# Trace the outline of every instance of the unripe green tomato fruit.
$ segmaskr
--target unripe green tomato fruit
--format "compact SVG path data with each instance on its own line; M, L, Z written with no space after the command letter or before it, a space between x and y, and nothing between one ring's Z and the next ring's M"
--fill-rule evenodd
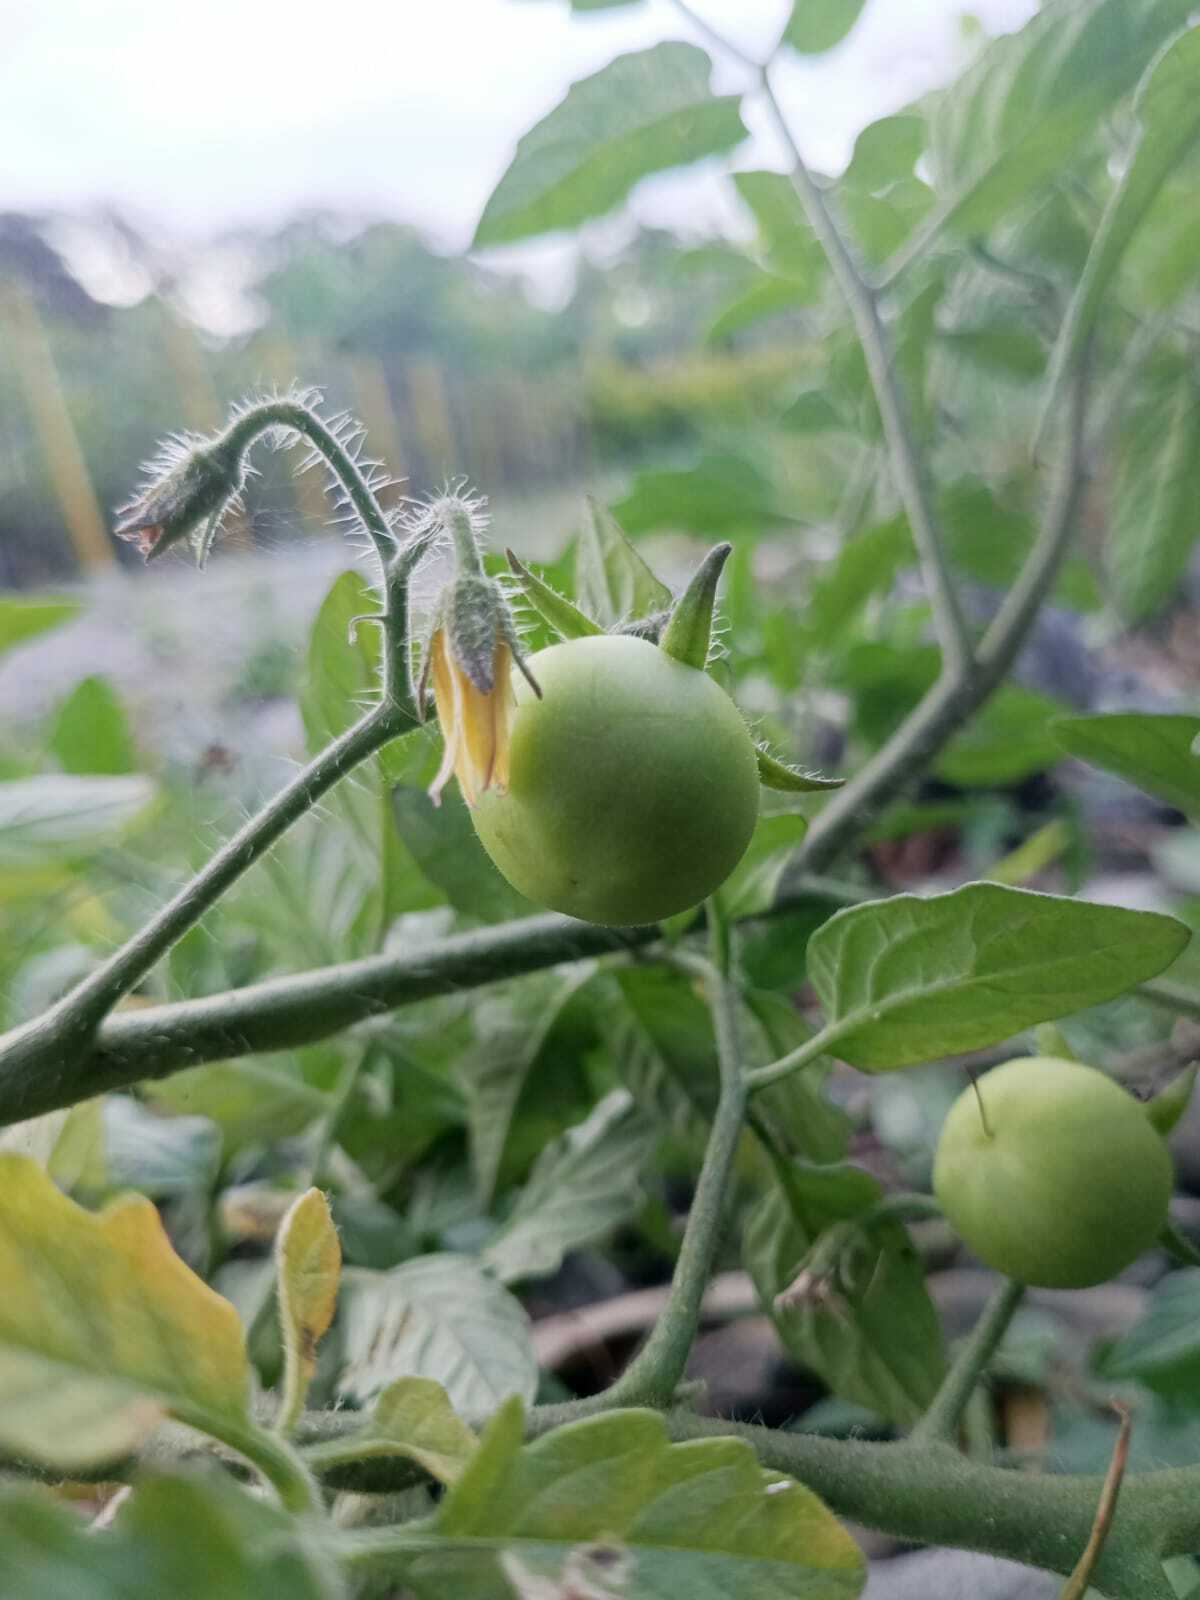
M1080 1288L1108 1281L1153 1245L1164 1223L1173 1186L1172 1166L1164 1141L1150 1123L1141 1104L1102 1072L1064 1059L1039 1057L1014 1060L987 1073L978 1084L987 1122L986 1131L975 1090L969 1086L950 1109L937 1149L932 1184L945 1215L972 1251L988 1265L1023 1284L1047 1288Z
M496 866L514 887L535 902L594 923L624 925L655 922L699 903L726 879L748 846L758 812L759 783L754 745L735 705L710 676L669 656L654 644L631 636L595 635L557 644L534 654L529 665L544 694L540 701L515 673L507 790L485 791L472 815L477 833Z

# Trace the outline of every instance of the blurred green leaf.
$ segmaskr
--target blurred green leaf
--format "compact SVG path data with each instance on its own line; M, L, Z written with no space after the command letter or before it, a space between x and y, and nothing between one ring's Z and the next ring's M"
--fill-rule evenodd
M670 42L620 56L598 72L572 85L564 99L520 140L514 158L488 201L475 233L474 248L497 245L555 230L569 228L614 209L642 177L728 150L745 138L737 96L713 97L710 88L711 63L704 51L690 44Z
M347 1592L331 1562L312 1563L291 1517L245 1492L220 1474L168 1477L142 1472L135 1493L121 1507L112 1526L98 1536L74 1510L35 1489L10 1490L0 1498L0 1594L34 1600L206 1600L261 1600L264 1594L287 1595L289 1600L346 1600Z
M82 609L80 601L61 598L26 596L0 596L0 654L24 641L73 619Z
M815 386L801 391L782 414L780 421L783 426L801 433L819 433L829 431L844 431L847 427L846 419L836 410L823 386Z
M118 842L143 814L155 796L155 787L148 778L137 776L101 776L47 775L0 782L0 868L33 868L81 858Z
M856 190L871 193L885 191L893 184L912 175L927 142L927 122L918 112L902 112L878 119L860 131L856 138L851 161L839 180L842 191Z
M903 1226L891 1221L854 1237L830 1285L832 1302L800 1294L791 1305L779 1306L776 1298L793 1283L810 1248L829 1225L860 1215L882 1196L882 1187L870 1174L853 1167L815 1167L793 1162L787 1187L774 1188L753 1212L744 1229L744 1258L762 1303L792 1357L819 1375L837 1397L856 1402L902 1427L911 1426L929 1405L944 1373L945 1359L940 1321L924 1285L924 1268Z
M725 454L705 456L691 468L638 471L630 494L612 509L623 526L634 535L668 527L704 536L735 535L740 531L754 531L787 525L794 520L776 505L770 483L759 469L742 456Z
M828 51L840 43L853 28L863 8L864 0L794 0L793 10L785 27L781 42L804 54L813 54Z
M391 805L400 838L424 877L433 884L456 910L490 923L529 914L534 907L501 876L480 842L456 783L445 790L437 806L425 790L396 785L390 792Z
M1200 531L1195 509L1200 502L1200 386L1190 359L1161 360L1124 413L1114 438L1114 476L1106 558L1113 602L1127 622L1140 622L1163 607L1174 595Z
M1128 246L1169 175L1200 138L1200 28L1194 28L1174 41L1152 64L1135 97L1133 113L1140 125L1140 135L1105 211L1057 339L1044 392L1043 420L1055 414L1070 365L1094 326L1100 306Z
M1200 758L1193 749L1200 734L1200 717L1139 713L1111 713L1055 719L1050 725L1051 735L1069 755L1108 771L1141 788L1195 819L1200 816Z
M48 747L66 773L87 775L124 775L138 771L139 763L128 720L116 692L107 678L92 676L82 680L59 708L49 735Z
M820 573L813 584L802 614L802 626L818 648L830 648L842 640L872 595L890 590L900 570L916 561L907 521L902 515L864 530L845 540L834 559Z
M338 1393L360 1405L370 1402L400 1377L429 1377L443 1386L456 1410L469 1415L489 1413L511 1394L531 1401L537 1388L537 1369L527 1317L517 1300L468 1256L437 1254L414 1258L385 1273L348 1268L344 1274L339 1315L344 1364L338 1379Z
M715 344L766 318L791 311L810 302L811 296L793 279L764 272L757 272L718 313L709 326L704 337L708 343Z
M1114 1340L1105 1349L1100 1359L1102 1374L1113 1380L1135 1379L1166 1398L1194 1410L1200 1374L1200 1268L1186 1268L1167 1275L1153 1291L1146 1312L1134 1327Z
M658 1139L653 1123L636 1108L628 1090L616 1089L599 1102L588 1118L543 1150L500 1231L489 1242L480 1259L504 1284L548 1275L558 1270L566 1254L607 1235L632 1215L642 1202L641 1173Z
M1099 0L1099 4L1050 7L1038 13L1023 29L990 41L974 65L936 99L932 111L930 157L938 189L949 209L947 219L958 233L986 233L1012 206L1062 167L1063 153L1081 147L1087 134L1133 87L1158 48L1187 21L1191 0Z
M758 223L760 248L766 265L772 273L792 280L807 300L815 299L827 271L824 255L806 219L790 180L786 175L768 170L754 170L733 174L734 186Z
M966 789L1012 785L1055 764L1060 752L1049 726L1062 710L1061 704L1011 681L1004 684L954 738L933 767L938 778Z
M165 1079L148 1082L141 1090L152 1103L174 1111L211 1119L219 1128L230 1151L260 1140L293 1138L328 1108L327 1098L297 1074L282 1070L267 1059L258 1058L245 1061L218 1063L185 1069Z
M777 888L788 861L807 831L807 819L799 813L781 812L759 816L748 848L737 866L718 892L725 914L731 918L754 916L766 910L773 904Z
M517 1592L618 1593L630 1600L689 1594L748 1600L852 1600L863 1588L863 1558L853 1541L811 1491L777 1473L760 1469L749 1446L739 1439L722 1438L671 1445L662 1419L652 1411L622 1410L566 1425L526 1446L521 1406L513 1402L492 1420L466 1470L439 1505L428 1531L446 1538L445 1550L427 1548L405 1561L404 1581L421 1600L453 1594L463 1600L491 1600L509 1583Z
M575 569L576 596L582 608L607 628L669 610L674 598L667 586L661 583L625 535L615 516L589 497L587 512L576 546Z
M808 976L824 1009L827 1025L839 1028L830 1050L864 1071L887 1071L999 1043L1034 1023L1061 1017L1122 994L1169 966L1190 939L1189 930L1174 918L977 882L927 899L905 894L843 910L822 926L808 943Z

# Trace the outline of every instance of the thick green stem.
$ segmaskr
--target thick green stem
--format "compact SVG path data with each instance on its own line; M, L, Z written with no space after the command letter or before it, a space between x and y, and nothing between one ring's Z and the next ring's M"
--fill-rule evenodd
M7 1120L15 1120L88 1097L110 1086L100 1059L95 1082L81 1066L98 1054L91 1043L97 1026L119 999L137 985L181 936L199 921L236 880L256 861L345 774L405 729L405 723L395 711L381 706L366 715L304 768L234 835L178 893L136 934L49 1011L0 1039L0 1102Z
M175 1407L173 1413L178 1420L206 1434L229 1447L250 1462L274 1488L282 1504L289 1510L301 1514L322 1511L323 1505L319 1485L297 1451L281 1438L250 1422L243 1422L198 1408L194 1412L185 1407Z
M699 1323L703 1296L711 1276L728 1194L729 1178L745 1118L746 1094L737 1036L737 992L729 976L729 930L714 901L709 903L710 942L713 956L708 975L720 1074L720 1091L709 1139L676 1264L667 1305L642 1349L603 1397L604 1407L669 1404L684 1374Z
M1006 1280L999 1285L968 1338L964 1341L932 1403L912 1431L910 1437L912 1443L951 1443L955 1438L964 1412L974 1390L991 1360L1023 1297L1024 1285Z

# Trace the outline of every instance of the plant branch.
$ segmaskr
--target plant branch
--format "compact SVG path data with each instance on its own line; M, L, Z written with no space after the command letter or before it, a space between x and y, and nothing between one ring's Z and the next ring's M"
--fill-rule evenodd
M856 265L819 185L812 177L764 69L760 77L769 110L793 164L789 177L801 206L824 251L853 319L881 416L896 485L903 502L929 590L946 675L956 682L968 674L972 660L972 647L929 494L925 467L896 375L894 352L874 293Z
M694 10L687 0L674 0L675 8L695 30L712 45L754 71L759 73L762 64L723 35Z
M626 1405L669 1405L682 1378L700 1320L702 1300L712 1274L728 1194L729 1178L745 1118L746 1090L737 1033L737 992L730 978L731 932L715 900L708 901L711 958L707 976L720 1073L719 1098L665 1307L646 1342L618 1379L602 1396L605 1409Z
M1074 531L1085 478L1084 425L1088 394L1088 364L1085 352L1069 390L1066 442L1036 542L979 646L977 664L964 680L940 678L894 734L816 816L795 855L784 886L788 890L792 874L824 872L867 829L879 812L919 774L1002 682L1023 648L1040 606L1052 588Z
M172 1413L177 1420L208 1435L251 1462L276 1491L282 1504L290 1511L303 1514L322 1510L322 1500L319 1486L300 1454L285 1441L253 1423L213 1413L205 1409L175 1406Z
M910 1440L913 1444L950 1443L954 1440L968 1402L1019 1306L1024 1293L1024 1285L1006 1280L998 1286L968 1338L963 1343L931 1404L911 1432Z
M368 713L291 779L265 806L212 856L202 869L115 953L50 1010L0 1038L0 1099L11 1121L75 1101L109 1085L92 1083L85 1066L96 1051L95 1030L119 999L137 985L179 938L200 920L235 881L348 772L404 730L406 723L394 709L382 705Z

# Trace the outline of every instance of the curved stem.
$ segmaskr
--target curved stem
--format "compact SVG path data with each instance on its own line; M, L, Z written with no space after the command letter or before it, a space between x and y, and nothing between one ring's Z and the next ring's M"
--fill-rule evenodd
M727 1196L730 1171L745 1120L746 1094L737 1035L737 992L730 978L730 931L715 901L708 902L711 955L708 978L720 1074L720 1091L716 1111L672 1280L668 1303L643 1347L615 1383L602 1395L605 1408L626 1405L664 1405L669 1404L683 1376L699 1323L702 1299L712 1272Z
M323 1507L320 1487L299 1453L283 1439L250 1422L223 1416L203 1409L175 1406L171 1411L177 1420L223 1443L250 1462L274 1488L283 1506L290 1511L302 1514L322 1511Z
M1024 1285L1007 1280L999 1285L968 1338L964 1341L932 1403L911 1432L910 1443L949 1443L954 1440L963 1414L975 1388L1005 1333L1024 1295Z
M855 263L822 192L809 171L764 69L760 78L767 105L792 162L790 179L802 208L823 249L855 325L882 420L893 475L906 512L930 595L946 673L957 680L968 672L972 661L972 647L932 504L923 457L915 441L905 401L895 373L895 355L874 294Z

